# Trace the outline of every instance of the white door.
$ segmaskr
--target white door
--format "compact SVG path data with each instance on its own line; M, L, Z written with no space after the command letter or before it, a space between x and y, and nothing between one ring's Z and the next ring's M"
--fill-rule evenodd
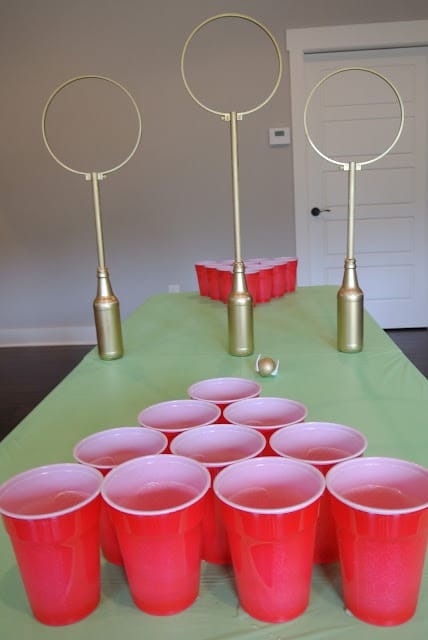
M305 54L304 61L306 95L328 73L343 67L361 67L374 69L391 80L398 90L404 103L405 123L399 142L389 154L377 162L363 167L356 175L355 248L358 279L364 294L366 308L384 328L427 326L428 316L428 210L427 205L428 149L427 138L428 90L428 47L313 54ZM347 72L336 75L324 83L314 95L308 114L308 123L311 136L323 153L342 162L361 161L377 156L392 142L399 124L399 109L395 95L388 85L376 76L362 72ZM307 284L341 284L346 248L346 226L348 198L348 173L322 158L306 143L305 154L306 173L305 184L308 206L306 223L296 225L297 233L306 233L308 237L303 240L297 236L297 247L306 247L307 255L299 255L300 261L307 261ZM310 214L313 208L330 209L316 216Z

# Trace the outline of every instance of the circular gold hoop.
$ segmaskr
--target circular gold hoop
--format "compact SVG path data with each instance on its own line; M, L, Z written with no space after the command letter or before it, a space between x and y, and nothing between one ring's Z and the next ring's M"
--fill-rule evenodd
M206 25L216 20L224 18L239 18L250 22L261 28L270 39L274 46L278 59L279 66L278 75L275 83L273 89L266 99L255 107L246 111L240 112L240 115L247 115L258 110L268 103L278 89L282 75L282 61L281 52L277 43L274 37L264 25L252 17L238 13L223 13L214 16L200 23L191 33L187 39L184 46L181 57L181 72L184 84L191 98L202 108L214 114L226 117L229 112L224 112L213 109L207 106L200 101L191 90L186 77L184 69L184 62L188 47L191 41L198 31Z
M400 123L397 134L388 148L379 155L374 158L361 162L357 163L358 167L370 164L377 161L385 156L396 144L402 132L404 124L404 106L400 95L397 89L390 80L380 73L372 69L361 67L347 67L336 70L322 78L312 89L307 98L304 111L304 130L309 143L318 154L327 161L346 168L349 166L349 162L340 162L329 157L320 151L311 138L308 130L307 121L307 113L310 102L314 94L323 83L333 76L348 71L361 71L370 73L378 77L386 83L392 90L397 98L400 110Z
M120 163L112 168L97 172L101 175L105 175L113 172L124 166L132 157L136 151L141 139L142 129L142 119L136 102L133 97L127 89L116 81L104 76L94 75L82 75L70 79L58 86L50 96L44 108L42 118L42 134L45 145L50 154L57 163L65 169L74 173L84 175L88 175L88 171L83 171L77 170L69 166L60 160L53 151L48 141L46 131L46 119L49 108L53 100L58 94L62 90L67 86L75 82L86 79L96 79L108 82L116 86L128 96L137 114L138 124L137 139L129 155Z

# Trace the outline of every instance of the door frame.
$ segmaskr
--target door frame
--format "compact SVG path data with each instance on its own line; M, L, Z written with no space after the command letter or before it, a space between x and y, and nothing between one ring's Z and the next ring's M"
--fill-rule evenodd
M294 179L294 207L296 242L296 254L299 258L298 285L311 285L310 278L309 217L309 205L306 188L305 163L306 140L303 123L303 115L307 94L305 83L305 54L341 51L350 51L412 47L428 45L428 20L380 23L292 29L287 29L285 34L287 51L289 56L291 115L293 134L292 150Z

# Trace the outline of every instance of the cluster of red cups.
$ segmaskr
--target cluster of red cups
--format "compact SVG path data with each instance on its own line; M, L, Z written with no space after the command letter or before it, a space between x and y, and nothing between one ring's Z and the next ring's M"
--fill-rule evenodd
M296 287L297 257L277 257L275 258L256 258L245 260L245 273L248 290L252 296L254 305L268 302L273 298L279 298L290 292L294 292ZM195 267L200 295L209 297L214 300L220 300L226 304L232 287L233 269L233 260L224 260L212 261L207 260L196 263Z
M199 595L201 560L216 564L231 564L240 606L253 618L269 623L288 622L304 613L310 601L313 564L339 562L344 605L351 614L367 623L383 626L403 624L415 614L422 580L428 533L428 469L412 462L388 457L365 456L368 441L362 432L343 424L328 422L305 422L308 411L304 404L284 397L260 396L262 386L253 379L227 377L199 380L187 388L188 398L160 402L146 407L137 415L138 426L124 426L95 432L78 441L73 450L74 463L56 463L23 471L0 485L0 515L9 534L34 617L46 625L65 625L81 620L97 608L101 596L100 545L106 560L123 566L133 601L144 613L157 616L177 614L191 606Z

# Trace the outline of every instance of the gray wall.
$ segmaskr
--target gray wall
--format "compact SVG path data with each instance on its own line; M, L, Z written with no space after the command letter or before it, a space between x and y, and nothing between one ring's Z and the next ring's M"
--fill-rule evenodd
M289 86L284 37L287 28L428 18L427 0L233 0L9 0L0 0L0 37L1 97L0 108L0 343L27 341L37 335L67 336L67 328L92 327L92 301L95 294L97 259L90 184L83 177L63 170L49 155L41 139L41 116L45 102L56 87L74 76L92 74L110 77L127 87L137 101L143 115L143 139L137 153L127 165L100 184L107 263L124 318L150 295L168 291L168 284L179 284L184 291L197 288L192 264L199 259L232 257L233 250L229 136L228 125L196 105L187 93L180 75L180 55L187 36L200 22L220 12L242 12L266 24L281 45L285 66L283 81L273 100L257 113L247 116L239 126L240 176L243 257L289 255L295 252L291 148L269 148L268 127L290 125ZM220 20L200 32L189 49L186 69L193 88L204 101L218 110L246 109L270 91L274 61L270 44L261 31L247 22ZM125 157L135 131L135 116L122 94L106 83L84 81L70 86L53 102L47 120L49 138L58 155L77 168L90 171L105 168ZM245 63L226 74L234 48ZM87 142L93 137L96 152Z

